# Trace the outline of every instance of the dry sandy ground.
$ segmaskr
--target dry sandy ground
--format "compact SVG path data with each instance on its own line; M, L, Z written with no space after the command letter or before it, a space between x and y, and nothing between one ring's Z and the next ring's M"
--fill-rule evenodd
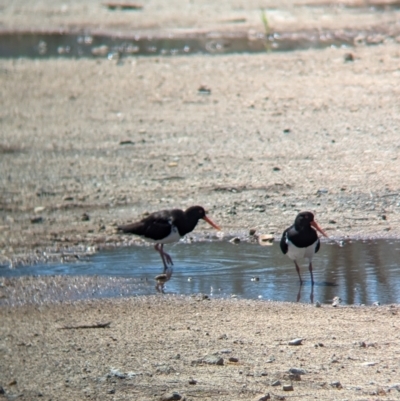
M71 400L142 400L179 399L176 393L187 400L259 400L268 395L274 400L400 400L399 351L399 306L333 308L325 305L319 308L310 305L234 300L211 300L201 297L150 296L100 302L90 301L68 304L48 304L15 308L5 307L1 309L1 368L0 379L9 400L19 395L18 399ZM105 328L78 328L97 324L110 324ZM300 345L289 345L290 340L303 339ZM285 391L284 386L291 386L293 390Z
M1 263L10 266L61 257L63 253L86 253L105 246L125 245L132 240L115 235L115 226L157 209L201 204L207 208L211 217L223 227L223 235L246 235L251 227L278 237L301 209L314 210L319 222L334 237L400 237L399 139L400 49L395 40L383 40L379 46L250 55L126 58L121 61L97 59L0 60L0 237ZM7 399L79 399L141 400L158 399L165 393L177 392L188 400L216 400L257 399L269 393L272 399L317 400L400 400L398 306L360 308L282 304L262 302L160 296L141 298L64 303L45 303L0 307L0 383ZM236 29L239 20L241 29L261 29L259 7L270 7L276 2L173 2L149 1L141 13L108 12L98 1L7 1L0 6L0 27L7 29L70 27L89 27L95 29ZM267 11L272 26L277 29L300 28L395 26L399 12L373 13L339 7L317 8L298 7L292 2L282 2L279 9ZM58 330L64 326L92 324L112 322L108 328ZM214 352L223 358L223 365L210 365L198 360ZM203 225L198 225L197 236L215 235ZM303 375L290 377L289 368L304 369ZM304 345L289 346L287 342L299 336ZM209 96L197 92L202 84L211 89ZM283 385L293 382L293 391L283 392ZM345 62L344 57L351 50L355 61Z

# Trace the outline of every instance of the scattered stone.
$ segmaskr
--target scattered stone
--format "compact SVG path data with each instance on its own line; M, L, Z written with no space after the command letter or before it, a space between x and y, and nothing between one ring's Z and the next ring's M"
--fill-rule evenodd
M376 301L371 305L376 306L380 306L380 302L378 301Z
M254 400L255 401L266 401L270 399L271 399L269 392L268 394L261 396L262 397L257 396Z
M289 370L289 374L290 373L294 375L302 375L306 374L306 371L302 369L296 368L290 368Z
M273 355L265 362L267 363L271 363L275 361L275 357Z
M157 373L166 374L170 374L176 372L176 371L172 366L166 365L162 365L158 366L156 371Z
M256 229L253 228L249 230L249 234L250 236L254 236L256 232Z
M339 306L340 302L341 302L341 298L337 296L335 297L334 297L332 302L332 306L335 307Z
M38 224L43 222L43 217L41 216L34 216L36 217L31 217L30 220L31 224Z
M232 352L232 350L230 349L224 349L220 351L221 353L228 354Z
M302 343L303 339L301 338L298 338L291 340L287 343L292 346L297 346L302 345Z
M237 244L241 242L241 241L239 237L235 237L233 238L229 241L230 243Z
M205 85L200 85L200 87L198 89L198 93L201 94L206 95L210 95L211 93L211 89Z
M129 2L125 2L123 1L119 2L115 2L111 1L113 2L106 2L102 4L110 10L118 10L116 9L123 10L140 10L144 7L142 5Z
M365 342L363 341L361 341L358 343L359 347L364 348L368 347L367 346Z
M224 363L224 362L223 358L217 355L213 354L210 354L196 361L193 361L192 364L202 364L219 365L223 365Z
M327 222L330 224L336 224L336 221L332 219L331 219Z
M5 394L5 391L1 385L0 388L0 394Z
M259 281L259 277L255 276L254 275L251 279L251 281Z
M316 301L315 305L317 308L321 307L321 303L318 301Z
M360 365L364 366L374 366L378 364L378 362L374 362L370 361L372 362L365 362Z
M190 379L189 382L190 385L196 385L197 383L198 382L194 379Z
M336 388L338 389L342 389L342 386L340 382L339 381L335 381L330 383L331 386Z
M273 235L269 234L260 234L258 237L258 243L263 246L269 246L273 245L274 237Z
M63 199L65 201L72 201L75 199L71 196L64 196Z
M85 212L85 214L84 212L81 216L81 221L89 221L90 219L90 218L89 214Z
M283 385L282 389L284 390L282 391L293 391L294 389L292 384L287 384L289 385Z
M349 52L350 53L345 53L344 57L344 61L347 62L353 62L354 60L354 56L353 54Z
M161 395L160 401L170 401L181 400L182 398L182 397L179 393L175 392L171 393L167 393L162 396Z
M285 128L283 131L283 133L287 134L291 132L291 129L289 128Z
M275 387L277 386L280 386L281 384L280 380L277 380L275 381L270 385Z
M275 171L280 171L281 169L279 167L275 166L275 168L274 166L272 170Z
M110 389L106 392L109 394L115 394L115 389Z
M134 142L131 140L123 140L119 142L119 145L134 145Z
M40 206L34 208L34 213L40 213L44 211L46 209L44 208L46 207Z
M235 357L230 357L229 360L229 362L236 363L240 360L239 359Z

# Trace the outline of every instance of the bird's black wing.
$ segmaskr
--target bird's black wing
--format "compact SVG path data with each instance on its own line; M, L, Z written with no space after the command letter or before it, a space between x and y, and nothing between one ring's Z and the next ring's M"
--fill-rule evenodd
M284 231L280 241L280 247L283 254L286 254L288 251L288 245L286 241L287 237L287 232L288 232L290 228L289 228Z
M150 215L144 219L138 222L118 227L118 230L127 233L145 237L157 241L163 239L168 236L171 232L171 216L166 213L165 211L161 211Z

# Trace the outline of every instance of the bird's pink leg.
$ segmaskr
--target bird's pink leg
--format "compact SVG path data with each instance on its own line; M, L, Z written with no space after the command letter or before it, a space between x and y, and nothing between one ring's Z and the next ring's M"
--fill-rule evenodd
M296 261L296 259L294 262L296 267L296 271L297 271L299 277L300 283L301 284L303 283L300 273L300 269Z
M312 287L314 285L313 272L312 264L310 260L309 269L311 277L311 279Z
M164 274L168 269L168 264L174 265L170 256L170 255L163 251L163 244L156 244L154 247L154 248L160 255L163 262L164 268Z

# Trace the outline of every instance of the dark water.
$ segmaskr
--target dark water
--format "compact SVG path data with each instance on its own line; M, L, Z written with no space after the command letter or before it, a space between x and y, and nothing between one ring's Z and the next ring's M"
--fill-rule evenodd
M0 58L13 58L26 57L30 58L71 57L75 58L84 57L106 58L119 60L124 57L131 56L173 55L204 54L252 53L270 51L289 51L313 48L318 49L332 46L339 47L352 47L358 40L367 45L377 44L390 37L385 30L379 32L364 30L343 29L339 30L285 32L267 34L261 33L250 35L246 32L241 31L222 33L205 33L163 36L131 34L120 34L93 32L48 31L40 32L18 32L6 31L0 32Z
M300 266L304 284L300 288L298 278L293 262L281 253L278 242L269 247L243 242L236 245L226 242L215 242L186 244L182 243L165 247L174 260L174 272L172 278L165 286L165 293L186 294L194 294L201 293L219 297L227 297L235 295L241 298L273 300L278 301L298 301L307 303L311 300L329 303L334 297L339 296L344 304L363 304L370 305L377 301L383 304L400 303L400 242L392 240L346 242L342 248L335 243L323 243L320 251L313 259L315 285L312 288L308 268L305 263ZM162 272L162 265L159 256L151 246L139 246L108 251L95 255L86 261L72 264L46 264L13 269L4 267L0 268L0 276L6 277L25 275L94 275L130 278L144 281L149 284L123 295L154 294L154 276Z

